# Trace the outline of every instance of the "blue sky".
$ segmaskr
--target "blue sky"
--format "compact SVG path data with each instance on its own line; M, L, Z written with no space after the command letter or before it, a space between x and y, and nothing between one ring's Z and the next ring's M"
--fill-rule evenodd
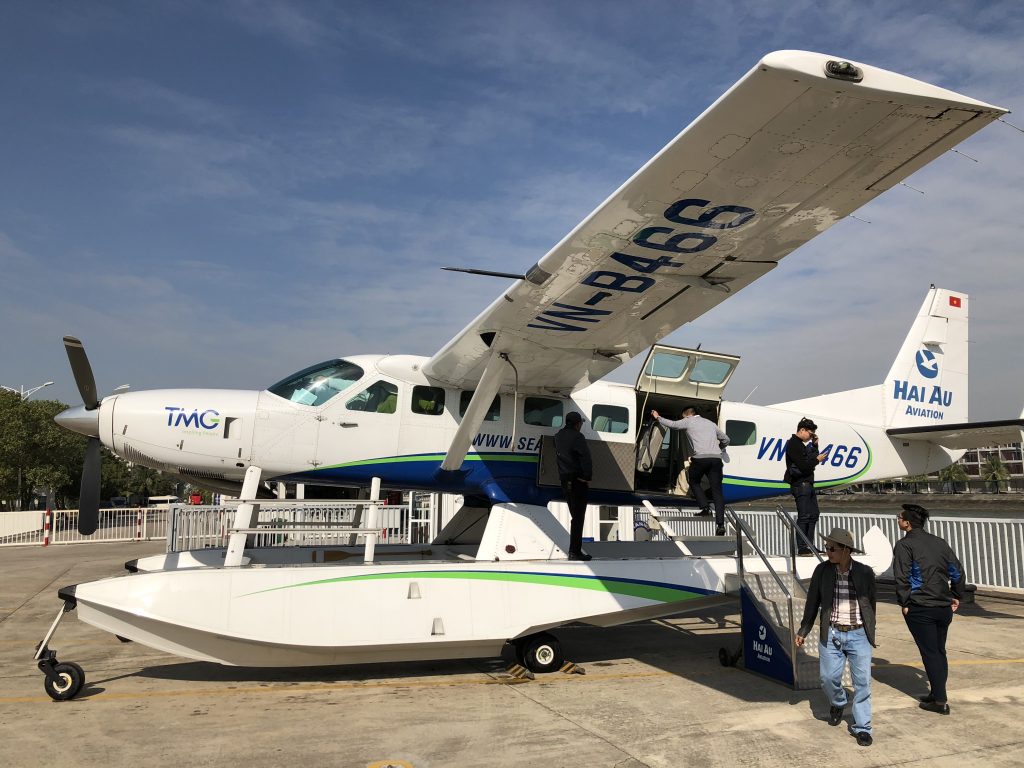
M0 384L26 387L54 379L45 395L79 402L60 340L65 333L84 339L102 393L128 382L134 389L186 386L261 388L319 359L366 352L432 354L499 294L505 282L439 271L448 264L516 272L527 268L769 50L791 48L821 51L913 76L1016 111L1024 108L1024 79L1018 75L1024 11L1020 3L590 2L239 2L6 3L0 11L0 325ZM769 403L880 382L930 283L971 293L971 418L1014 418L1024 405L1019 296L1024 279L1024 134L997 122L960 147L979 162L949 153L908 180L926 194L896 187L849 218L789 257L770 275L666 340L743 356L727 397ZM637 371L635 362L611 377L624 381Z

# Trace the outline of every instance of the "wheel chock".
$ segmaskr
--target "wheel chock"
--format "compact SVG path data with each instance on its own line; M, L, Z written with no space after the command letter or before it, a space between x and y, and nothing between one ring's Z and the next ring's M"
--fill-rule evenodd
M585 668L570 661L567 661L560 669L561 672L567 674L574 674L585 675L586 673Z
M513 678L519 680L531 680L535 679L535 674L524 666L517 663L511 666L507 669L507 673Z

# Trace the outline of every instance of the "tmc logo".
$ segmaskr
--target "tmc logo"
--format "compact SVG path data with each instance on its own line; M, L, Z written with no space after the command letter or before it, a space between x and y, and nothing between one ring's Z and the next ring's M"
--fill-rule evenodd
M219 412L209 409L200 413L197 408L188 413L184 408L168 406L164 408L168 413L167 426L173 427L179 426L201 428L208 430L214 430L220 423Z
M938 363L933 353L927 349L922 349L916 353L916 363L919 373L924 377L930 379L934 378L938 375L939 369Z

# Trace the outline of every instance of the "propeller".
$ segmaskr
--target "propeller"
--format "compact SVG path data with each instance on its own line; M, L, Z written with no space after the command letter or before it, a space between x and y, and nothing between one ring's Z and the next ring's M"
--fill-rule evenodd
M81 480L78 522L79 534L90 535L97 530L101 479L100 471L101 445L98 433L98 414L82 414L82 409L86 412L96 411L100 406L93 372L82 343L79 339L66 335L63 340L74 378L83 402L83 407L70 409L57 417L58 423L85 434L88 438ZM82 425L90 425L95 418L95 428L90 430ZM77 421L75 427L67 422Z

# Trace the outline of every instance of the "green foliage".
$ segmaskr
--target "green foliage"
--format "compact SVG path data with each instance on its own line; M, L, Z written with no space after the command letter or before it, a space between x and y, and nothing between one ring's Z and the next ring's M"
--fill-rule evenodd
M20 508L29 508L34 490L53 489L55 505L73 509L78 503L80 479L87 438L59 427L52 418L69 406L54 400L23 400L16 394L0 390L0 499L5 503L0 508L14 509L20 499ZM176 494L176 482L156 471L139 465L130 466L104 449L102 451L101 498L105 500L115 496Z
M991 483L996 493L1000 492L1000 484L1004 485L1009 478L1009 473L998 454L992 454L986 460L981 469L981 476L987 482Z

